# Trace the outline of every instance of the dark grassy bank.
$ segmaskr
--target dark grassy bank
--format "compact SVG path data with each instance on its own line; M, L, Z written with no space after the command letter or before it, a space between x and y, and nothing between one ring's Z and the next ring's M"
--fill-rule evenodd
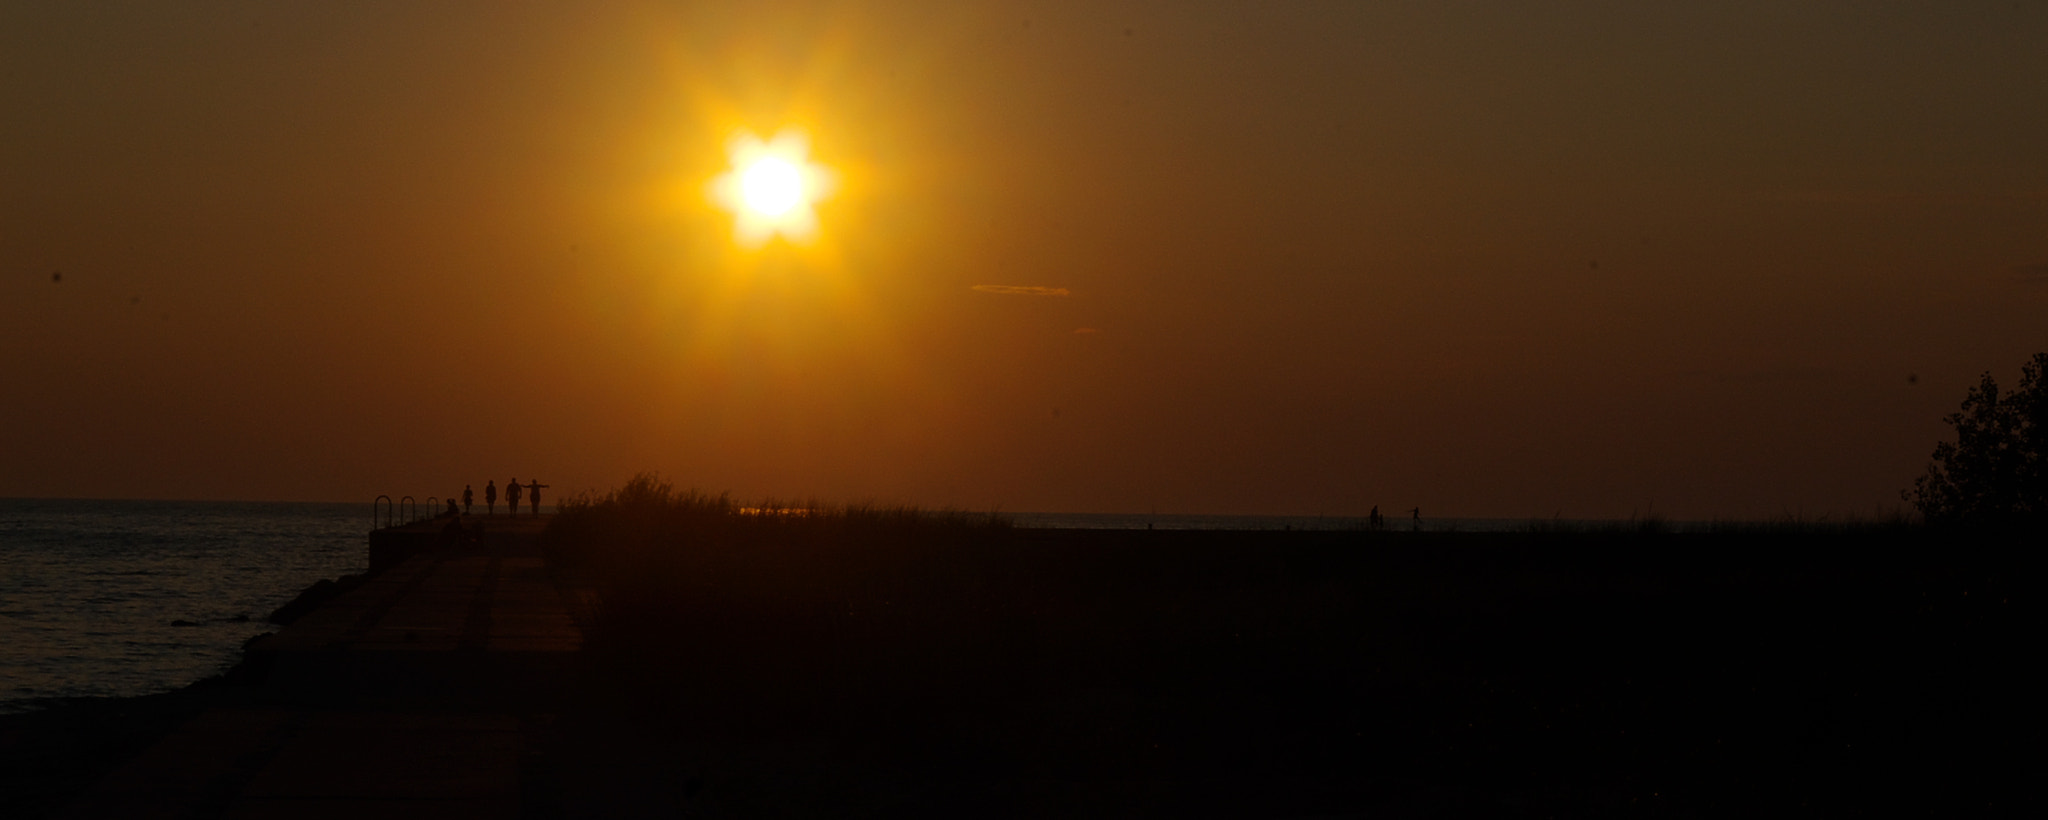
M1473 534L1028 531L985 518L855 509L800 515L743 515L725 500L668 494L644 482L608 499L566 507L549 537L555 559L601 582L607 609L594 645L610 699L702 807L715 814L905 813L1300 816L1361 811L1569 814L1613 810L1951 811L2012 806L2040 735L2023 694L2032 689L2038 542L1891 527L1773 528L1691 535L1632 532Z

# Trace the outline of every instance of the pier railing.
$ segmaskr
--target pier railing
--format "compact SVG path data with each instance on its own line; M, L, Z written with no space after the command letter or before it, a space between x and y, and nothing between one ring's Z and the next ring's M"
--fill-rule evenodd
M418 532L402 529L408 525L427 520L417 501L410 495L401 496L395 502L390 495L379 495L373 500L371 528L368 537L368 571L374 575L400 563L409 557L428 547L441 536L439 532ZM438 501L438 497L428 496L428 504Z
M426 521L441 514L438 505L444 501L437 496L427 496L424 507L410 495L401 496L394 502L390 495L378 495L373 500L371 522L372 531Z

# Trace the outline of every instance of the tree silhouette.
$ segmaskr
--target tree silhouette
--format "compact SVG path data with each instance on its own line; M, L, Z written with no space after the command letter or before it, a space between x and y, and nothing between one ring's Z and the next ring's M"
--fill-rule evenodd
M1956 442L1938 442L1926 473L1917 479L1912 490L1902 492L1929 523L2000 527L2048 525L2048 378L2048 353L2039 353L2024 366L2016 391L2003 394L1989 371L1964 399L1960 410L1944 418L1957 432Z

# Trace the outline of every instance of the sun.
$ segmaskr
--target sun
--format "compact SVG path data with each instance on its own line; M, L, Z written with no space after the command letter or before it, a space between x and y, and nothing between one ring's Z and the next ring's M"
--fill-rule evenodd
M801 202L805 194L802 176L797 165L778 157L766 157L755 161L740 171L740 186L745 207L760 215L772 218L782 216Z
M735 242L747 248L759 247L779 235L790 241L807 242L817 234L817 219L813 204L829 195L833 180L830 171L808 160L809 140L801 132L786 130L765 141L750 133L737 133L727 145L732 169L712 182L712 198L735 215Z

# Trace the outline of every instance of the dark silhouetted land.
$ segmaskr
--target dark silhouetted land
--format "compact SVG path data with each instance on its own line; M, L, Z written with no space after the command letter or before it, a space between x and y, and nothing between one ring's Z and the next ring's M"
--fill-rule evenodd
M516 583L549 582L581 626L571 674L547 687L513 681L539 665L465 691L401 676L296 690L261 668L206 709L297 709L298 743L341 749L317 760L358 760L410 739L434 738L473 761L442 772L485 815L551 817L1148 816L1295 817L1470 814L1955 812L2010 808L2023 796L2039 725L2027 707L2038 625L2039 539L1886 525L1754 527L1675 535L1656 526L1512 533L1088 531L1022 530L993 517L860 508L764 512L642 483L609 497L566 504L545 535L547 569ZM490 613L490 623L537 623L488 592L454 586L435 605ZM250 789L296 783L258 766L204 806L277 806ZM397 799L377 785L417 766L328 763L372 781L355 798ZM414 558L464 568L479 556L428 552ZM332 620L345 595L305 616ZM356 611L364 636L389 626ZM350 595L407 577L386 573Z
M1844 812L1906 807L1938 811L2012 805L2027 764L2024 672L2040 636L2031 614L2039 539L1940 532L1897 524L1736 526L1687 535L1641 526L1514 533L1029 531L976 517L855 508L807 515L729 515L718 498L684 497L662 505L615 496L610 503L569 507L550 534L557 563L581 568L606 594L591 657L606 709L570 724L636 726L648 760L662 760L707 815L1160 816L1573 815L1620 810Z

